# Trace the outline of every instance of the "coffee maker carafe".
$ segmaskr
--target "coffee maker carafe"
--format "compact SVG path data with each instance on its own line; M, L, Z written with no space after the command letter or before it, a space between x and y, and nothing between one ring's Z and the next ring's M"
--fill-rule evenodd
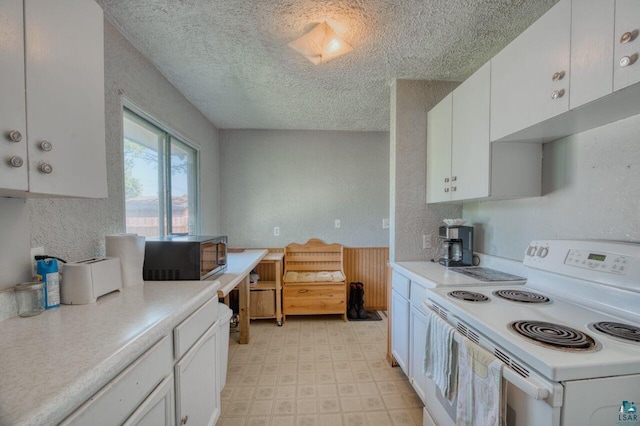
M441 226L439 229L439 236L441 247L441 256L438 262L448 267L451 266L473 266L473 227L467 226Z

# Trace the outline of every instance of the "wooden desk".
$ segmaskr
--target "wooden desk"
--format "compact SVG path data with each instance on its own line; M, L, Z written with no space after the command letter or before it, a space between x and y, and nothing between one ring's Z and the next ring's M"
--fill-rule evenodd
M249 327L250 321L250 273L269 252L266 250L246 250L240 253L229 253L227 256L227 266L226 273L216 278L220 285L218 292L218 297L222 298L227 296L236 286L239 286L239 327L240 329L239 344L245 344L249 343L250 337L250 331Z

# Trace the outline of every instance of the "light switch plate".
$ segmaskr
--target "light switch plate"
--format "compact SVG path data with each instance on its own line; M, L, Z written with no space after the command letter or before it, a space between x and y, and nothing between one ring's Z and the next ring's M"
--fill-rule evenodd
M280 235L280 231L279 227L274 227L273 230L273 234L274 236L278 236Z
M341 228L341 220L339 219L335 219L335 228L337 229Z
M389 229L390 227L389 219L388 218L384 218L383 220L382 218L382 228L385 229Z

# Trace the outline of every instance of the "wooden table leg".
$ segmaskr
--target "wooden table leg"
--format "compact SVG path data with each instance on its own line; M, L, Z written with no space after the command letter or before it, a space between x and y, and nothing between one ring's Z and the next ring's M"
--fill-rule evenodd
M280 327L282 324L282 301L281 297L282 297L281 291L282 287L281 283L282 281L282 261L275 261L275 273L276 289L275 293L276 299L276 315L277 323Z
M239 289L239 344L248 344L250 337L250 331L249 327L250 323L250 278L248 274L243 281L238 285Z

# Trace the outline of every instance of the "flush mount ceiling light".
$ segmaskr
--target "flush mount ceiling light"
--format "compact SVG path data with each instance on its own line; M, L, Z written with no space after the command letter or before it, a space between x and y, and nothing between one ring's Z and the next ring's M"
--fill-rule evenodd
M315 26L310 32L299 38L287 44L288 46L300 53L315 65L327 62L335 58L353 50L353 48L339 37L326 21Z

